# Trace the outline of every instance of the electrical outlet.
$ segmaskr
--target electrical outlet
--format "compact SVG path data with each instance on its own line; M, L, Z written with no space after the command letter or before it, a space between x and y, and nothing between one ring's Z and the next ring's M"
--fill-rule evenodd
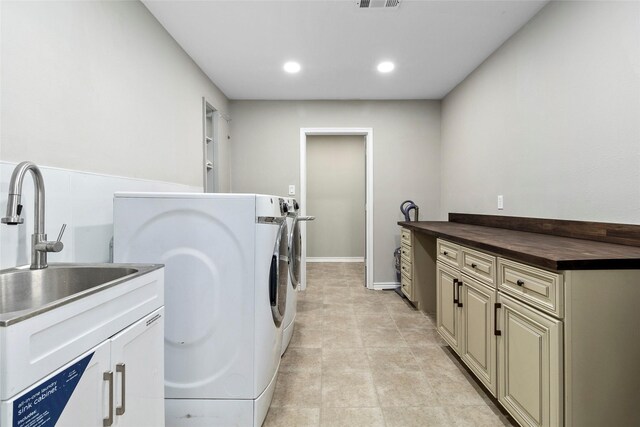
M295 185L289 185L288 194L288 195L293 196L295 195Z
M498 195L497 198L497 206L498 210L503 210L504 208L504 199L503 195Z

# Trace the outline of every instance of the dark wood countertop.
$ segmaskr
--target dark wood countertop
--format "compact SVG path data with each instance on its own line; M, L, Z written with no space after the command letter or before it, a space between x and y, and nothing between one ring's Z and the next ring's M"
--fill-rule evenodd
M441 238L473 248L490 252L517 261L552 270L592 270L615 269L640 269L640 247L544 234L460 223L456 222L420 221L416 222L398 222L398 224L411 230Z

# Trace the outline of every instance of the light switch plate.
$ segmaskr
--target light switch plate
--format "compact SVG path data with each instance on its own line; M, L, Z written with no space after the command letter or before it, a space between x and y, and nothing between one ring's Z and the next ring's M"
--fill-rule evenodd
M289 185L288 194L288 195L292 196L295 195L295 185Z
M503 210L504 208L504 199L503 195L498 195L497 198L497 204L498 210Z

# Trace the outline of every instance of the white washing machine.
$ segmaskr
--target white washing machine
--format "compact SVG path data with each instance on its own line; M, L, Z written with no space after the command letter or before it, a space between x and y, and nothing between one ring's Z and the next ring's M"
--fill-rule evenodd
M281 354L284 354L291 340L293 334L297 309L297 296L301 275L301 268L304 268L301 263L301 238L299 225L301 221L312 221L316 217L308 216L299 216L299 206L297 202L294 198L284 198L288 208L287 222L289 231L289 275L285 314L283 322L283 333Z
M288 274L288 231L286 221L286 206L283 199L273 196L241 194L136 193L116 193L114 200L114 262L152 262L165 264L165 409L167 426L260 426L266 415L274 392L282 345L282 323L285 312Z

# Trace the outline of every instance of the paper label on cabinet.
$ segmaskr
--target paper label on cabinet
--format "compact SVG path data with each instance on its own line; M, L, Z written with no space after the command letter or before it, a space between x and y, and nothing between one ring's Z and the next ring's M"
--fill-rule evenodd
M13 402L13 420L12 427L50 427L55 426L66 406L94 353L92 353L45 381L34 386L20 397Z

